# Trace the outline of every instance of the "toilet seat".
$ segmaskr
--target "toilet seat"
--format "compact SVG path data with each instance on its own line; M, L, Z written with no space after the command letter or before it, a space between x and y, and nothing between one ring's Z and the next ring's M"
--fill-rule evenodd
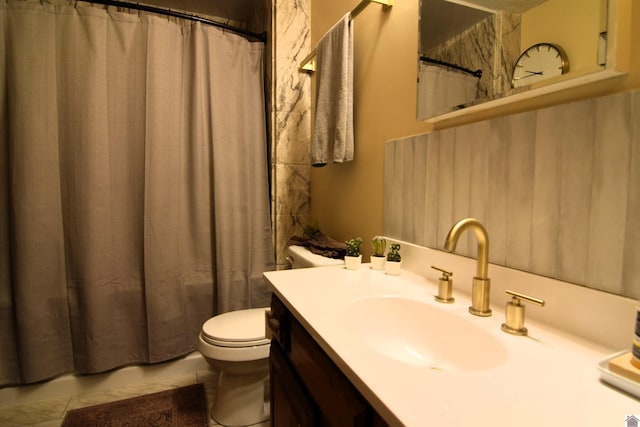
M209 319L203 324L202 329L201 337L205 342L216 346L238 348L264 345L270 343L270 339L265 337L265 312L268 308L264 307L260 308L248 309L233 311L221 314Z

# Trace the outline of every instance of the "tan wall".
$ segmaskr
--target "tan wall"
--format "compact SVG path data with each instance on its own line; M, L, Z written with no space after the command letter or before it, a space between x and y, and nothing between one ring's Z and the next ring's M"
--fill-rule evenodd
M354 92L355 161L341 165L334 164L311 171L311 217L318 222L322 230L340 241L359 235L365 240L363 251L366 258L371 252L370 238L383 232L383 201L384 143L394 139L516 112L640 87L640 54L630 58L630 73L623 77L592 84L587 87L573 89L437 123L433 125L415 121L419 0L396 0L394 7L385 12L379 4L371 4L355 19L355 61ZM318 40L338 19L357 5L360 0L311 0L312 46L316 45ZM640 4L634 0L633 10L622 25L632 29L631 46L640 46ZM629 4L633 0L618 0Z
M570 69L577 69L593 68L596 62L594 53L598 51L598 34L606 29L606 19L601 19L598 13L592 11L600 11L602 0L547 0L546 2L522 14L521 51L532 45L543 41L555 43L562 46L570 59ZM571 16L570 20L566 22L565 16Z

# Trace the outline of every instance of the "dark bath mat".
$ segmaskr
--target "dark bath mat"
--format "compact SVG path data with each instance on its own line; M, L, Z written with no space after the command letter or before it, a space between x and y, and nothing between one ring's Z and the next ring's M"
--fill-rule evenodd
M62 426L67 427L123 427L127 426L136 427L177 426L175 427L208 426L208 420L206 398L202 383L131 398L69 411L65 417Z

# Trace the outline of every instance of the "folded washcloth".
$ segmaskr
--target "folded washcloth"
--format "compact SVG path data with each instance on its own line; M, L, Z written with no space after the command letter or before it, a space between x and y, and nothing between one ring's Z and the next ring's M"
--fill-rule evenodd
M312 166L322 166L331 161L339 163L353 160L354 149L353 120L353 25L347 14L322 37L316 49L316 106L314 132L311 146Z

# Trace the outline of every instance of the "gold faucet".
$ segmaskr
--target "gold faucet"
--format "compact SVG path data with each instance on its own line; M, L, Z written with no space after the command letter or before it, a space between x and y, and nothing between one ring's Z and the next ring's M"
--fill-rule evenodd
M477 271L472 283L472 304L469 308L469 312L474 315L485 317L491 316L492 312L490 308L490 280L488 276L489 238L485 228L477 219L471 218L465 218L453 225L446 238L444 245L444 249L450 252L453 252L461 235L468 229L472 229L475 233L477 238Z

